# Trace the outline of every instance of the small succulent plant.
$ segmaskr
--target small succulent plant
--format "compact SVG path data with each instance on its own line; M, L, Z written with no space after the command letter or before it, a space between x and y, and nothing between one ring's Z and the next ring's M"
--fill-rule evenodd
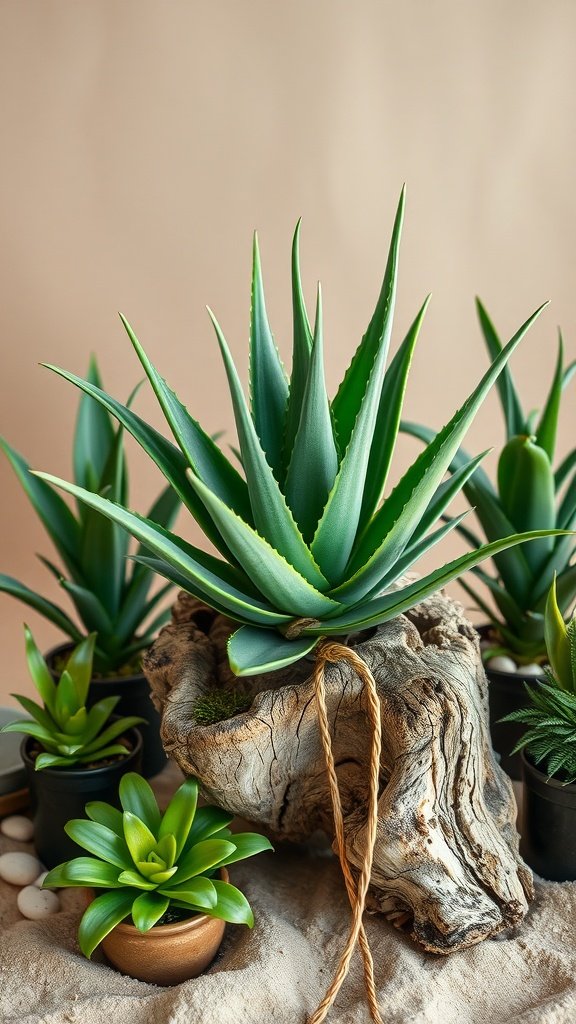
M505 420L506 441L499 458L496 489L481 467L463 485L463 490L488 541L493 543L513 532L540 530L573 531L576 526L576 449L571 450L553 471L556 437L563 392L576 373L576 361L564 367L563 341L560 335L556 366L551 386L540 415L535 411L525 415L510 369L507 365L496 384ZM557 596L562 613L566 616L576 597L576 565L572 564L576 543L574 532L555 536L550 531L546 537L524 546L497 552L492 557L495 576L476 565L471 571L484 589L484 595L465 578L459 582L487 617L498 635L497 641L485 650L484 656L511 655L518 664L543 662L546 656L544 614L547 595L553 579L557 574ZM477 301L480 324L490 358L497 359L502 350L502 344L483 305ZM413 423L403 423L402 428L429 445L434 439L436 432ZM479 548L483 542L480 536L466 525L451 520L473 550ZM450 470L455 479L469 463L470 456L461 448L451 463ZM496 611L488 602L491 595Z
M311 653L322 637L356 632L394 618L487 557L501 553L522 541L544 536L546 531L518 535L512 527L494 542L439 567L413 583L401 579L412 565L462 520L443 523L441 517L455 495L478 468L484 454L471 458L448 480L443 479L481 403L539 311L530 317L501 352L470 396L384 499L397 437L408 372L427 302L422 307L387 369L386 364L392 328L405 193L401 193L385 274L375 311L333 401L327 397L323 361L322 295L318 292L314 329L308 321L300 275L297 227L291 256L294 333L292 372L289 381L275 345L266 312L258 244L254 241L250 341L250 405L246 400L223 331L212 317L230 388L240 446L241 474L189 413L148 358L127 321L123 322L177 443L177 447L100 388L68 372L51 367L103 405L134 436L168 480L220 555L212 556L107 497L43 473L39 475L126 529L154 555L137 560L240 624L227 645L232 671L241 676L279 669Z
M120 697L111 696L101 700L88 710L86 704L92 671L92 661L96 638L95 634L90 634L71 653L59 680L55 682L46 662L35 643L30 629L25 625L26 656L31 677L42 700L42 705L22 695L13 695L30 718L13 721L3 727L2 731L22 733L35 739L43 750L35 757L35 769L66 768L97 763L111 757L126 756L129 752L128 748L117 740L131 728L143 722L142 718L131 716L109 721Z
M102 675L111 676L132 663L140 651L148 646L167 614L166 610L151 618L171 585L151 595L150 590L154 575L147 566L127 561L129 534L119 526L82 503L75 513L55 489L34 475L25 459L1 437L0 444L58 553L60 566L40 555L43 565L56 578L74 606L77 622L61 607L11 576L0 574L0 590L15 597L38 612L77 644L87 633L98 632L93 668ZM128 477L123 442L123 431L101 405L85 394L80 403L73 445L74 482L116 501L128 502ZM154 503L147 515L161 527L170 527L181 501L169 485ZM96 361L92 358L87 378L94 386L102 386Z
M566 626L558 604L556 582L554 581L547 597L544 621L547 654L549 665L544 668L548 682L538 682L532 687L525 684L530 703L528 707L511 713L502 720L520 722L529 727L515 748L514 753L524 748L537 766L543 762L549 776L556 776L566 783L576 782L576 613Z
M92 856L81 856L51 869L44 882L44 887L86 886L106 891L95 898L83 915L79 930L79 945L88 959L96 947L115 926L130 916L136 928L145 933L160 921L170 908L186 912L184 916L201 913L233 923L253 925L253 914L247 899L239 889L218 877L221 868L272 848L268 839L256 833L233 833L227 828L233 816L220 808L209 806L197 808L198 783L190 777L178 789L162 816L149 783L135 773L127 773L120 782L119 793L122 811L102 802L91 802L86 805L87 819L74 819L65 826L67 834Z

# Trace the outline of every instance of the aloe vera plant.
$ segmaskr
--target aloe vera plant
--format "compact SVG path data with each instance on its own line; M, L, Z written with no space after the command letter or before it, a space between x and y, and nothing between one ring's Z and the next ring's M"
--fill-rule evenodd
M93 900L83 915L79 929L79 945L87 958L118 923L131 916L136 928L145 933L160 921L169 909L183 911L188 916L198 913L253 927L253 913L245 896L237 887L217 877L221 868L272 849L270 842L258 833L231 833L228 827L233 815L212 805L197 809L198 783L194 778L187 779L176 792L162 816L151 788L137 773L127 773L120 781L119 792L122 811L100 800L86 804L87 819L72 819L65 827L67 834L92 856L77 857L52 869L44 879L44 887L87 887L106 890Z
M547 658L550 665L544 669L548 682L539 682L532 686L525 684L530 706L510 713L504 720L519 722L527 726L527 730L515 747L514 753L525 748L536 765L543 763L549 776L558 776L566 783L573 783L576 779L576 614L565 624L557 599L557 587L555 579L547 596L544 621Z
M126 562L130 535L120 526L83 503L79 503L76 515L54 488L33 474L26 460L1 437L0 444L61 559L59 565L40 555L43 565L56 578L74 606L77 621L61 607L11 576L0 574L0 590L17 598L55 625L76 645L85 635L95 632L98 636L93 666L101 675L108 676L127 665L149 644L168 613L164 611L151 619L170 587L170 583L151 596L150 589L154 575L146 565ZM75 484L122 503L128 502L128 477L123 442L123 432L102 405L85 395L80 402L73 445L73 464ZM179 499L173 488L167 485L148 512L149 519L164 528L172 524L179 507ZM102 386L96 361L92 357L86 381L95 387Z
M86 706L91 676L96 636L92 633L73 649L59 680L55 683L45 660L37 647L29 628L25 626L26 657L30 674L42 701L42 705L22 695L13 695L30 718L13 721L3 727L0 731L20 733L32 737L43 748L34 761L35 769L64 768L98 763L112 757L126 756L130 750L119 740L128 730L145 721L138 716L128 716L109 721L121 697L112 696L99 700L89 711Z
M558 603L565 617L576 597L576 565L571 564L576 550L576 538L570 533L576 526L576 448L572 449L554 469L557 428L563 392L576 373L576 362L564 367L563 341L560 334L556 366L551 385L540 415L535 411L525 415L509 366L505 367L498 381L497 388L505 423L506 441L499 458L496 488L482 468L464 482L463 490L488 541L494 543L511 533L537 529L566 531L555 536L551 533L532 544L494 553L492 557L495 573L491 574L478 566L472 567L472 573L484 589L484 594L466 579L459 581L496 629L499 639L484 652L486 657L502 654L511 655L519 665L546 660L544 613L548 591L556 574ZM477 308L483 336L490 358L495 360L502 352L502 344L482 303L477 299ZM421 425L405 422L401 428L428 444L434 440L435 432ZM474 549L482 544L481 537L467 526L447 518ZM459 449L449 468L455 480L471 459L464 449ZM493 598L495 609L489 604L488 594Z
M149 359L126 320L124 325L176 441L176 446L96 385L55 367L50 367L100 402L141 443L220 554L212 556L104 496L46 474L41 478L63 489L132 533L153 554L137 560L241 624L228 643L229 660L235 674L246 675L286 666L312 651L323 636L347 634L394 618L488 556L498 554L524 540L547 536L546 531L513 533L453 561L409 584L401 577L427 551L460 522L461 517L445 525L441 518L448 504L477 469L485 453L466 460L450 480L443 479L476 412L540 309L523 324L455 415L426 448L383 501L397 437L408 371L427 303L423 305L386 369L396 294L399 246L404 208L404 191L398 206L384 279L373 315L333 401L327 397L324 374L322 299L318 289L314 327L310 325L304 302L299 263L299 225L292 245L293 355L291 378L287 379L267 318L258 243L254 240L250 337L250 405L246 399L222 329L210 312L227 375L237 427L243 473L239 472L190 414Z

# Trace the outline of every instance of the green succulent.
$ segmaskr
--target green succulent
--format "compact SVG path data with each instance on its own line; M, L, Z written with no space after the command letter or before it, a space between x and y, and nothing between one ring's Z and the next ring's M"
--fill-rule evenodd
M573 530L576 526L576 448L569 452L554 471L553 466L562 393L576 372L576 361L564 368L563 342L560 335L554 377L541 413L524 414L509 366L502 371L497 387L504 417L507 441L499 457L496 489L483 469L479 469L462 486L487 541L493 543L514 532L546 530L547 536L526 546L497 552L493 555L494 575L475 565L472 572L485 589L485 596L467 580L459 581L496 629L500 639L484 655L509 654L519 663L542 662L546 657L544 615L547 593L556 574L558 599L562 613L567 616L576 596L576 566L573 562L576 546ZM490 358L497 359L502 351L502 344L483 305L477 300L478 315ZM433 440L436 432L417 424L405 422L401 428L429 445ZM484 543L475 531L448 518L473 549ZM460 448L449 468L455 479L468 464L470 456ZM487 594L492 597L496 610L486 601ZM554 535L554 529L564 532Z
M35 770L53 767L70 768L79 765L93 764L111 757L124 756L130 752L124 745L115 741L134 726L145 720L134 715L109 722L120 697L113 696L100 700L89 711L86 707L96 636L91 633L72 651L58 682L54 682L50 669L35 643L30 629L25 625L26 656L31 677L42 700L42 705L22 695L12 694L31 718L13 721L3 727L0 731L20 733L33 737L44 750L35 759Z
M0 591L10 594L35 610L61 630L75 644L87 633L97 632L98 638L94 661L95 670L108 677L129 662L149 644L168 613L164 611L150 622L150 617L169 589L169 584L151 597L150 590L154 575L146 565L126 562L130 536L121 527L84 504L79 504L76 514L54 489L30 471L29 463L1 437L0 444L60 557L60 566L40 555L41 562L57 580L72 602L80 626L59 606L10 576L0 573ZM128 502L128 477L123 442L123 431L101 405L85 395L80 403L73 444L73 464L75 484L122 503ZM152 506L147 516L162 527L170 527L181 504L173 488L167 487ZM93 386L102 387L96 360L91 359L87 379Z
M157 465L221 556L213 556L105 497L48 475L41 476L125 528L154 554L137 559L241 625L228 642L229 663L237 675L249 675L286 666L312 651L323 636L348 634L394 618L487 557L543 532L507 536L446 564L411 584L401 579L408 569L459 522L441 523L444 510L482 461L483 454L470 459L450 480L443 480L475 413L540 309L520 328L446 427L436 436L383 501L397 436L408 371L427 303L423 305L386 370L396 292L399 248L405 193L401 193L384 280L372 318L333 401L328 400L324 378L322 301L319 288L313 330L304 305L299 263L299 225L292 248L293 354L291 379L287 379L267 318L258 244L254 239L250 336L250 405L246 400L224 334L210 312L228 379L240 445L242 474L196 422L147 357L128 322L124 324L176 441L176 446L103 390L69 372L50 367L100 402L132 434Z
M119 790L122 811L102 802L91 802L86 805L87 820L74 818L65 827L67 834L93 857L80 856L51 870L44 881L44 887L85 886L107 890L95 898L83 915L79 929L79 945L88 959L96 947L114 927L130 915L136 928L144 933L157 924L170 908L186 911L188 916L201 913L229 922L253 926L253 914L247 899L239 889L217 877L221 868L272 848L268 839L255 833L232 834L227 827L234 816L219 808L210 806L197 809L198 783L191 777L179 787L162 817L151 787L137 773L127 773L121 780Z
M547 597L545 613L545 631L547 655L550 667L544 669L549 683L539 682L532 688L525 684L530 703L529 707L521 709L506 716L502 721L516 721L526 725L528 729L514 749L514 753L525 748L536 765L544 762L548 776L558 776L566 783L576 782L576 614L566 626L557 601L556 581L554 581Z

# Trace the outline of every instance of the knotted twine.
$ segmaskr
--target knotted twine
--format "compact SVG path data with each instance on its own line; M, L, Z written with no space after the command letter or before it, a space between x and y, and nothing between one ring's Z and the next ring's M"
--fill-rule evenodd
M333 979L324 997L309 1020L309 1024L322 1024L348 972L355 946L358 942L363 960L365 988L371 1017L374 1024L382 1024L375 988L373 960L362 920L371 873L377 828L378 794L381 747L381 726L380 703L373 675L363 659L347 646L335 642L323 641L318 649L313 672L319 728L325 760L333 811L337 850L352 911L352 918L348 938ZM353 877L346 853L342 807L333 754L326 704L325 681L325 667L327 663L335 664L343 661L350 665L362 682L367 700L368 715L372 729L372 737L369 770L369 795L364 857L357 884Z

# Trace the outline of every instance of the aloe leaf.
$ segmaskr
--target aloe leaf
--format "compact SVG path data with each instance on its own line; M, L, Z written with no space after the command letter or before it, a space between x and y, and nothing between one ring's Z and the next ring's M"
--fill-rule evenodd
M82 953L89 959L97 946L112 930L115 926L125 919L130 912L135 896L134 891L122 889L108 892L100 895L89 905L81 920L78 933L78 941Z
M461 441L490 388L530 326L544 307L540 307L525 323L501 352L462 407L428 445L404 475L368 526L350 564L350 569L355 581L341 590L348 600L352 597L358 599L378 585L379 580L386 576L402 553L458 450Z
M406 587L355 606L343 613L332 616L321 623L321 628L314 625L304 627L302 636L321 635L336 635L344 629L359 629L387 621L418 603L482 561L513 545L539 539L542 535L542 531L534 531L529 533L513 535L483 546L478 551L466 553ZM556 535L562 531L551 531Z
M246 483L213 440L190 415L174 393L165 382L147 356L126 319L121 314L121 319L136 352L148 377L176 440L192 469L221 499L227 503L243 518L250 520L250 500Z
M80 400L74 436L73 455L74 476L75 482L80 486L89 486L89 476L101 477L113 442L114 432L109 416L103 408L86 396ZM100 388L102 384L95 356L91 356L86 379L92 384Z
M128 545L129 535L106 517L84 506L80 552L80 560L86 588L94 595L112 619L118 614L124 581L125 565L124 561ZM116 433L108 462L96 486L89 488L125 505L122 482L124 474L124 454L122 444L122 427ZM98 627L100 633L110 632Z
M293 353L286 423L285 454L285 463L288 464L301 416L301 411L308 374L313 338L306 310L300 273L299 242L301 221L299 220L294 234L292 248L292 297L293 319Z
M121 811L117 808L109 804L102 801L91 801L86 804L85 811L87 816L92 820L106 826L118 836L123 838L123 816Z
M234 852L235 847L232 843L225 840L215 839L208 839L196 844L181 857L177 872L173 877L173 884L176 885L204 872L216 866L225 858Z
M181 505L181 498L171 485L167 485L156 499L147 513L146 518L167 530L171 530ZM126 613L126 606L129 601L136 603L139 599L143 607L152 579L152 574L143 566L138 566L137 562L134 566L128 590L123 602L122 612L123 618ZM149 553L144 545L140 545L136 552L137 555L145 555Z
M366 478L360 517L360 526L363 527L370 519L377 508L385 488L398 434L404 397L410 366L424 316L430 300L428 296L389 366L384 379Z
M510 371L507 367L502 373L496 385L505 419L507 438L525 432L525 419L519 397ZM503 347L501 342L482 302L477 297L476 304L478 317L490 359L493 362L501 352Z
M155 849L157 841L156 837L143 821L135 814L125 808L123 817L124 823L124 837L134 863L136 863L141 860L145 861L150 853Z
M466 526L459 522L455 527L457 531L463 538L470 547L474 549L480 547L483 542L479 536L479 535L472 531ZM445 521L451 521L453 517L444 514L441 518Z
M231 840L236 847L235 852L220 862L220 866L226 866L254 856L260 853L273 850L272 844L265 836L254 833L234 833Z
M78 615L86 630L97 633L105 637L110 636L114 631L113 623L102 601L92 590L74 583L62 577L60 582L62 587L72 599Z
M566 456L557 469L555 473L555 487L556 491L560 490L563 484L573 470L576 469L576 447Z
M576 374L576 360L575 360L565 368L563 377L562 386L563 389L569 384Z
M559 528L568 529L576 514L576 473L569 484L562 499L558 512L558 524Z
M163 816L158 833L159 840L168 834L174 835L176 846L175 859L179 856L183 848L189 833L195 815L198 796L198 784L195 779L190 778L180 786L172 798Z
M227 648L230 667L236 676L250 676L257 673L273 671L293 663L312 651L318 642L316 638L305 637L289 640L275 631L248 626L242 626L228 640Z
M161 816L155 796L149 784L135 772L130 772L121 777L119 788L119 797L124 812L130 812L141 820L155 836L161 823Z
M475 472L490 450L483 452L460 467L446 480L440 484L422 517L419 522L414 534L411 539L411 544L421 537L442 517L445 510Z
M326 390L323 360L323 331L321 290L318 284L318 293L314 339L307 380L302 402L301 415L286 476L285 490L286 498L304 538L309 541L313 535L335 480L338 469L338 455L334 438L330 406Z
M295 615L306 616L317 616L335 608L335 603L309 583L305 577L260 535L238 517L197 478L189 470L189 478L201 498L206 504L223 537L235 552L236 558L264 596L276 606Z
M554 376L550 390L535 433L537 444L545 450L551 462L554 458L558 420L563 387L563 344L561 332L559 332L558 357Z
M62 609L52 602L38 594L14 578L4 574L0 574L0 591L15 597L25 604L33 609L64 632L74 642L79 642L82 638L82 634L73 621Z
M510 439L500 454L498 466L498 485L504 512L518 533L538 529L551 530L556 524L554 481L550 460L546 451L526 435ZM553 550L553 539L549 537L531 546L524 552L527 562L533 573L538 573Z
M77 555L80 544L80 526L65 501L43 481L35 477L25 459L9 445L5 439L0 437L0 447L5 453L34 509L44 526L68 570L77 579L82 581L82 574Z
M193 845L210 837L224 829L233 819L234 815L229 812L217 807L208 806L197 808L193 823L184 847L184 852L187 852Z
M56 744L53 738L53 731L39 724L38 722L27 719L21 720L14 720L1 727L0 732L5 733L20 733L31 736L38 740L47 750L56 752L57 748Z
M390 336L395 302L398 258L405 203L405 187L403 187L396 212L386 268L380 293L374 313L335 397L332 406L340 451L344 453L350 444L353 429L359 414L378 352L383 349L383 362L385 362Z
M168 897L163 896L156 892L145 892L136 898L132 905L132 919L136 928L141 932L147 932L159 921L168 908L170 901Z
M452 530L457 529L462 521L470 514L471 510L467 510L457 516L446 520L438 529L422 537L407 547L392 569L389 577L385 577L379 582L377 590L367 595L372 597L372 593L380 593L392 582L398 579L412 567L429 550L445 538Z
M111 829L99 823L82 819L72 819L65 824L65 831L70 838L84 849L118 868L129 870L133 866L129 851L124 838L117 836Z
M204 911L209 915L233 924L245 924L252 929L254 922L253 914L247 899L244 894L233 885L214 879L213 883L217 893L217 902L215 907Z
M566 615L576 599L576 565L571 565L564 572L558 575L556 583L557 587L557 598L560 606Z
M549 592L545 610L544 623L544 630L547 653L555 680L558 686L565 690L572 690L572 665L570 644L565 623L557 601L556 592L556 581L554 580Z
M242 593L228 584L222 584L221 591L217 597L214 590L204 589L196 583L193 587L194 594L223 615L228 615L241 622L272 627L290 621L291 616L277 612L268 604L256 599L251 595ZM160 575L164 576L180 589L191 592L191 582L189 577L173 568L161 559L147 558L142 560Z
M238 434L256 529L292 566L314 586L326 586L326 581L315 562L301 534L287 505L271 467L268 463L256 432L229 349L220 327L212 312L208 310L214 326L229 382ZM220 507L226 503L219 501ZM215 498L220 497L213 491Z
M25 639L25 648L27 663L30 675L39 694L44 704L53 717L55 716L57 697L57 688L45 660L35 642L29 626L24 625Z
M285 430L288 396L288 384L282 363L271 332L266 309L257 234L254 232L250 330L250 393L252 414L256 430L268 462L272 468L277 480L281 481L283 473L283 452L282 447Z
M526 617L523 610L511 596L505 588L501 586L498 582L482 570L478 568L473 570L475 574L492 594L497 607L501 614L512 629L519 633L523 630ZM534 616L539 619L537 627L537 633L541 635L542 627L540 617Z
M50 364L42 364L93 397L112 413L140 445L153 461L176 492L208 538L223 555L228 554L223 542L211 521L203 505L196 496L186 478L187 461L181 451L127 407L93 385L74 374Z
M438 431L410 421L401 421L400 430L405 433L416 438L421 441L426 445L430 444L437 435ZM472 481L470 482L469 487L473 484L491 493L495 496L496 492L488 475L482 468L477 468ZM460 447L456 453L448 468L448 472L453 474L471 461L472 457L467 451Z
M84 746L83 753L90 755L97 752L100 759L102 748L106 747L114 740L122 736L130 729L134 727L145 723L146 720L139 716L125 716L116 721L112 722L105 730ZM120 746L119 752L124 754L128 753L126 746Z
M67 886L72 885L109 888L122 887L118 880L119 868L96 858L79 856L64 864L63 880ZM44 884L48 881L48 877Z
M47 710L39 705L31 699L23 695L10 695L15 697L25 712L30 715L32 719L49 733L53 731L56 724Z
M491 542L515 533L515 528L505 514L498 498L489 490L475 484L473 476L463 489L468 500L473 502L476 515L484 530L487 540ZM519 546L501 552L494 556L494 562L505 587L518 604L525 605L528 601L535 581L524 551Z
M167 886L159 891L172 899L175 898L201 908L212 908L216 906L217 900L216 890L211 879L201 876L197 876L175 886Z
M66 663L66 669L74 681L79 706L85 705L92 676L92 665L96 638L96 634L92 633L73 649Z
M235 595L229 582L230 566L173 536L155 524L149 522L134 513L129 512L109 501L57 478L51 478L54 483L110 516L126 528L130 533L153 553L172 566L188 580L186 590L192 593L197 593L200 598L211 602L212 598L207 595L213 595L215 604L220 604L224 599L235 600ZM252 600L248 596L245 604L250 605ZM312 594L317 593L310 587ZM285 617L281 617L281 621L285 621Z

